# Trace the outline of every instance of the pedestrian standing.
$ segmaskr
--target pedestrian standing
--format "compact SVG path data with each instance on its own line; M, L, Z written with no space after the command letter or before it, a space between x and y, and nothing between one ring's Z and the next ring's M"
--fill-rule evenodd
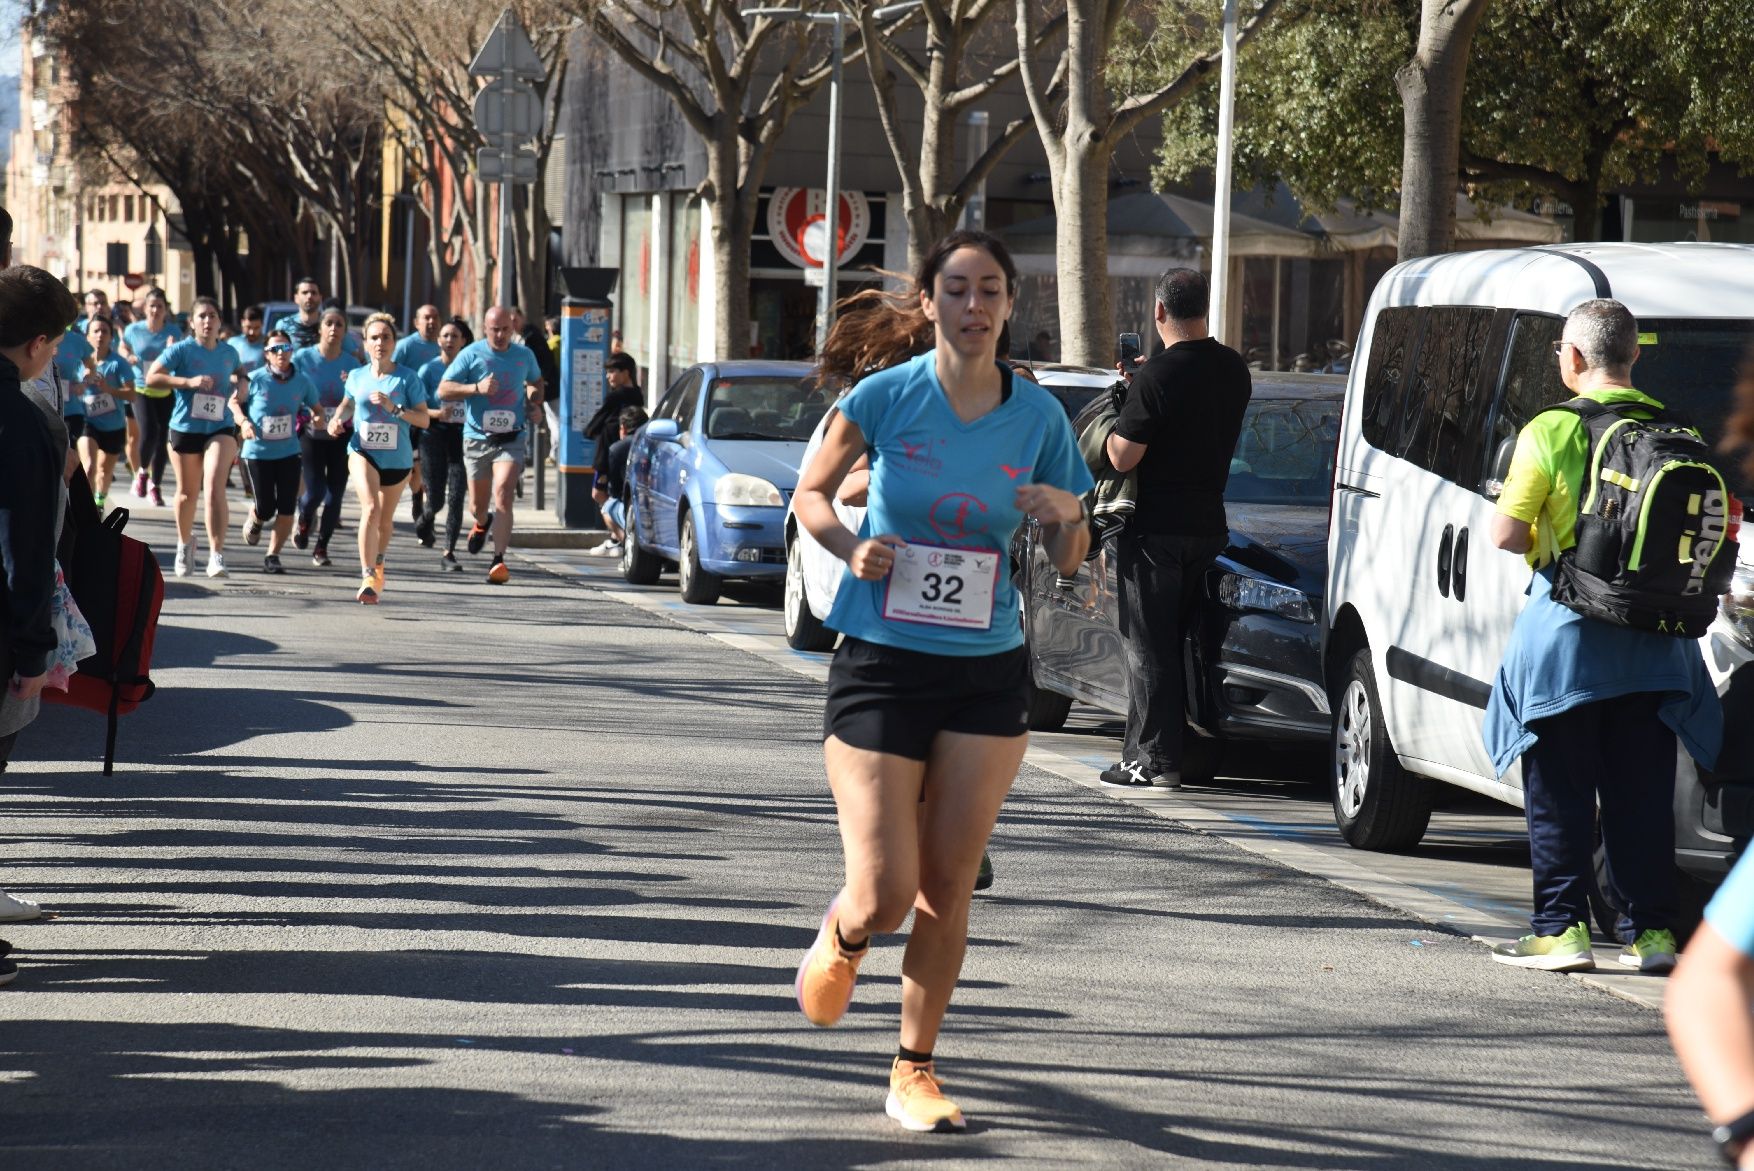
M1118 596L1118 625L1125 649L1130 688L1122 760L1100 774L1101 783L1114 787L1180 788L1186 726L1184 651L1188 628L1206 572L1226 545L1228 529L1223 496L1252 386L1248 365L1239 353L1210 336L1208 328L1209 283L1203 272L1173 267L1157 282L1154 324L1165 348L1137 369L1105 449L1116 471L1135 474L1136 511L1114 542Z
M294 313L284 315L271 325L272 329L285 332L291 340L295 352L319 344L323 300L320 284L312 277L302 277L294 285L293 300L297 308Z
M605 390L603 402L587 421L582 435L593 448L592 465L594 470L606 467L609 447L618 439L618 426L621 415L629 407L645 407L645 391L637 384L638 364L631 354L619 351L609 356L605 365Z
M125 445L126 423L122 408L136 396L132 366L112 351L113 325L106 315L99 313L88 318L85 335L93 350L94 369L77 389L81 396L85 419L83 437L78 441L81 459L99 511L104 509L117 462Z
M439 402L438 391L445 371L461 350L475 340L465 320L456 316L438 330L439 355L423 365L418 372L427 393L431 412L429 423L420 440L420 461L429 490L426 508L415 530L418 541L429 548L434 543L436 519L442 509L446 515L445 542L440 566L447 571L461 572L462 567L454 555L468 486L463 457L465 401Z
M174 403L171 390L152 386L147 377L148 371L161 355L183 336L181 328L170 319L168 302L162 290L151 288L142 297L143 318L126 326L121 334L120 352L133 366L138 398L135 404L135 421L138 425L138 449L130 445L130 462L135 471L132 495L161 507L164 503L160 487L169 453L168 442Z
M367 317L364 336L370 363L348 374L346 394L329 425L330 436L340 439L350 418L354 423L348 442L352 475L361 508L358 542L363 580L355 598L363 604L377 604L385 589L385 553L392 537L395 504L415 462L409 428L426 426L428 395L416 373L394 363L395 323L391 315L380 313Z
M1006 563L1010 541L1027 515L1041 524L1043 545L1062 572L1076 571L1089 540L1081 495L1093 486L1058 400L997 361L1016 295L1017 273L1004 244L986 233L963 231L948 235L927 253L909 294L840 318L821 361L823 379L859 380L842 399L793 501L798 519L821 544L849 565L826 623L845 635L831 666L825 715L825 760L845 856L845 884L830 904L794 985L805 1018L824 1027L843 1017L873 934L896 931L912 909L913 927L902 962L900 1045L891 1070L886 1112L910 1131L951 1131L966 1126L961 1110L942 1094L933 1063L936 1041L966 950L969 905L982 852L1026 749L1028 669L1016 594ZM831 502L848 472L867 453L870 466L867 521L857 535L842 526ZM935 338L932 350L909 359L922 333Z
M219 341L220 310L213 298L197 297L191 316L191 336L173 345L152 364L147 376L147 386L173 392L169 439L177 473L176 516L178 543L174 569L176 576L189 576L195 551L193 526L197 499L202 501L209 551L206 573L210 579L228 575L223 552L228 530L228 509L224 488L226 476L238 453L238 432L226 407L233 391L232 379L239 361L236 351Z
M1591 444L1582 412L1565 409L1540 412L1521 430L1489 534L1496 548L1524 555L1534 573L1496 678L1484 721L1486 745L1501 776L1520 758L1535 892L1530 936L1494 948L1493 958L1502 963L1547 970L1582 970L1595 966L1588 925L1598 823L1608 863L1611 902L1624 909L1617 924L1623 966L1667 973L1675 964L1674 790L1678 740L1705 766L1714 762L1722 736L1722 709L1696 641L1593 618L1555 600L1557 563L1577 546L1578 510ZM1568 315L1556 351L1562 382L1582 402L1612 406L1626 419L1649 421L1662 415L1663 404L1633 388L1631 375L1639 348L1637 320L1620 302L1600 298L1582 303Z
M4 772L20 731L36 717L57 643L52 614L57 582L56 551L65 504L65 439L57 440L46 417L26 396L22 384L43 377L79 308L71 293L49 273L27 265L0 269L0 470L0 618L0 677L6 689L0 695L0 772ZM38 905L0 890L0 922L24 921L41 915ZM12 963L0 958L0 985L10 981L17 971ZM10 948L0 945L0 957Z
M485 317L485 338L466 346L446 369L438 392L443 402L465 401L464 460L471 487L471 506L474 523L466 544L470 555L481 553L491 531L494 552L487 579L492 584L506 584L510 574L503 557L510 543L514 489L527 458L527 415L541 399L542 380L535 356L515 339L511 310L496 306Z
M294 545L301 550L309 546L311 529L319 504L322 512L312 556L313 565L324 568L331 564L328 548L339 522L348 479L348 446L323 428L306 423L300 437L303 484L294 534ZM321 314L319 344L295 349L293 363L318 389L323 414L332 420L344 398L346 377L361 364L343 348L348 323L341 311L331 310Z
M243 439L242 455L256 489L254 501L243 526L244 543L255 547L265 526L270 531L269 546L264 558L264 573L279 574L285 572L280 557L295 520L302 461L296 423L303 412L315 427L323 426L322 401L314 383L293 365L291 338L277 329L266 336L264 350L266 365L250 374L234 395L230 407Z

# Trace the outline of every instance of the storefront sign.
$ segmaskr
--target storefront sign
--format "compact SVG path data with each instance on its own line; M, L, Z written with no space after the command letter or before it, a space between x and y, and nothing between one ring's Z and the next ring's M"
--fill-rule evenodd
M787 260L801 268L814 269L821 267L827 255L826 224L826 199L823 189L777 188L769 200L768 229L773 243ZM840 195L836 229L840 240L839 260L845 263L865 245L870 229L870 206L863 193L843 191Z

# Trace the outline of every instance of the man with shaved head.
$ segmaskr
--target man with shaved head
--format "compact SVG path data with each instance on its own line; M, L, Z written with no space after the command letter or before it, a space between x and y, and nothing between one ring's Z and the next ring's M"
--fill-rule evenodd
M464 464L470 483L470 501L475 524L466 542L469 554L479 554L491 530L494 552L487 579L492 584L505 584L510 578L504 559L512 529L513 495L526 461L526 414L541 401L543 382L535 356L516 339L511 310L498 306L489 310L484 321L484 338L464 348L445 370L437 393L442 401L464 401Z

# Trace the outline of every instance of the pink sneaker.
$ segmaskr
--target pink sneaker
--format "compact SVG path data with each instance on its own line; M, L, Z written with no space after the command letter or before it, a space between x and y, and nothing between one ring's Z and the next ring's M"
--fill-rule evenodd
M164 500L160 490L159 486L155 481L149 484L149 495L151 503L156 506L160 507L164 507Z
M137 473L131 489L131 494L135 499L145 500L147 496L148 479L146 471L142 470Z

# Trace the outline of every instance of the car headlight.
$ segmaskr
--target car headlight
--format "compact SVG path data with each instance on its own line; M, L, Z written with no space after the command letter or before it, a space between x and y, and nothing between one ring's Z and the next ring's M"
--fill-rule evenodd
M1754 564L1744 561L1738 561L1729 592L1723 596L1721 607L1722 616L1736 638L1750 649L1754 649Z
M732 473L718 479L714 489L714 503L723 506L783 506L784 500L778 488L772 483L759 477L737 473Z
M1219 601L1234 609L1265 612L1304 622L1316 622L1315 612L1308 595L1294 588L1226 571L1219 579L1217 593Z

